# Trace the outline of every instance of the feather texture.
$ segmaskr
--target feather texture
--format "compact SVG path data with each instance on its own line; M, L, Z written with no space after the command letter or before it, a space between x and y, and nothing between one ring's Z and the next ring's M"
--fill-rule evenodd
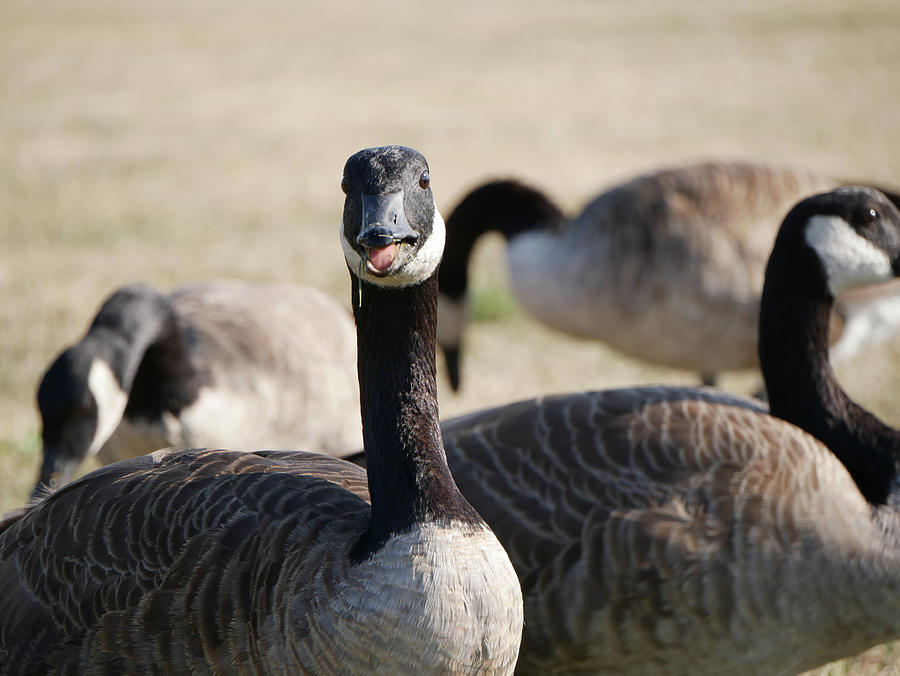
M773 419L758 403L709 390L646 388L550 397L465 416L443 424L449 463L461 489L502 540L522 581L527 616L519 669L522 673L609 672L633 674L668 673L793 673L897 637L900 627L890 610L900 588L900 560L896 549L897 517L893 511L872 512L843 466L823 445L790 424Z
M404 234L405 258L375 271L382 276L399 275L411 285L350 277L354 293L365 287L365 312L357 308L360 396L368 472L339 459L297 451L166 450L109 465L70 484L0 524L0 674L63 673L341 674L386 673L509 674L516 663L522 628L522 594L509 558L489 528L460 494L448 470L438 428L434 352L437 293L434 251L440 251L441 225L428 184L426 160L415 150L394 146L360 151L344 165L345 213L341 238L364 261L372 248L395 236L388 218L377 210L360 214L362 196L405 193L402 220L411 235Z
M485 518L508 551L523 587L526 621L518 670L523 673L720 674L791 674L900 636L900 624L894 611L900 584L900 523L896 495L900 462L897 434L847 399L828 364L827 339L833 289L866 281L885 281L900 273L900 213L883 194L868 188L842 188L802 200L785 217L767 266L760 326L760 355L773 404L771 415L759 402L706 389L643 388L553 396L504 406L444 422L442 429L448 462L464 495ZM824 216L846 245L831 246L815 235ZM809 433L772 414L788 417Z
M449 216L447 254L441 270L442 303L446 326L440 327L441 347L451 353L448 364L453 385L459 384L459 355L464 313L456 306L464 301L468 284L466 269L473 244L482 233L496 229L506 235L510 282L515 298L531 316L550 327L574 336L599 340L632 357L657 364L700 372L709 383L719 371L757 367L756 329L765 265L779 225L790 208L801 198L839 186L837 179L810 171L751 163L719 161L677 166L640 175L604 191L585 206L581 213L569 220L540 191L513 181L495 181L476 187L462 199ZM858 296L851 311L843 313L848 322L878 322L892 332L900 323L881 306L874 315L863 308L873 300ZM858 330L838 352L845 357L861 345ZM900 308L896 287L879 291Z
M15 665L31 664L54 673L141 673L147 664L160 664L173 673L289 673L291 663L314 665L318 673L410 672L427 667L435 646L446 645L458 631L483 632L477 613L491 613L498 625L515 625L515 606L503 595L486 599L478 612L445 593L447 588L480 588L482 579L505 569L490 545L497 542L485 527L439 528L431 525L409 531L361 565L351 565L350 548L365 534L371 520L365 471L319 454L293 452L173 451L169 450L103 467L47 499L28 519L20 519L4 535L0 552L0 618L17 618L0 628L0 673L20 673ZM461 673L489 673L512 668L502 646L486 634L480 655L465 655L455 668ZM411 554L415 562L411 571L397 564ZM437 655L433 668L454 656ZM460 549L457 543L468 538L473 546Z

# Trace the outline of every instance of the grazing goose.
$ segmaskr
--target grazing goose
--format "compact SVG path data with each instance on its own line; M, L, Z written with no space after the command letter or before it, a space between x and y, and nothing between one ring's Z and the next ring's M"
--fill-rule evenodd
M44 486L56 487L68 481L85 457L96 453L103 464L143 454L164 446L218 446L229 444L242 449L277 448L309 448L333 455L345 455L361 446L353 323L345 309L317 289L289 284L259 285L233 280L195 282L164 295L142 283L119 288L104 302L83 339L62 352L44 373L36 396L42 420L43 458L36 493Z
M341 229L343 250L350 269L357 326L360 397L368 473L343 460L306 452L163 451L106 466L51 494L0 533L0 673L266 673L505 674L514 670L522 624L521 590L509 559L490 530L457 489L446 464L438 421L434 351L437 295L436 269L443 249L444 224L434 204L425 158L414 150L394 146L361 151L347 160L342 183L346 196Z
M444 349L451 385L457 390L460 380L460 349L466 314L467 268L472 246L483 233L496 229L508 238L507 254L511 288L518 302L538 321L573 336L600 340L625 354L647 362L699 372L704 383L713 384L719 371L757 367L756 330L765 264L780 222L791 206L803 197L838 186L834 179L814 173L746 163L711 162L672 168L636 177L599 195L569 224L557 207L542 192L514 181L496 181L477 187L463 198L448 218L448 242L440 272L439 345ZM900 322L900 293L893 289L892 313L894 327ZM858 303L847 321L864 321L869 316Z
M828 447L800 429L769 414L758 402L707 389L658 387L552 396L471 414L442 424L448 461L461 490L500 538L520 576L525 600L525 626L518 669L521 673L716 674L790 674L854 653L900 636L900 513L882 499L898 479L895 445L885 446L890 463L882 462L882 447L859 445L842 461L882 472L861 489ZM767 378L775 368L796 376L796 364L824 364L829 307L835 294L849 286L884 281L900 272L900 214L884 196L868 188L844 188L801 201L786 217L768 267L760 345ZM816 394L798 387L788 392L782 384L772 390L812 413L817 409Z

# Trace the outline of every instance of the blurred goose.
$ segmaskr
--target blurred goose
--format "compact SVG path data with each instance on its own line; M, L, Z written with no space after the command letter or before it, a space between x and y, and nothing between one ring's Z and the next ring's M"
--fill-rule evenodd
M558 207L537 189L506 179L481 185L465 196L448 217L448 247L440 270L439 343L445 353L451 385L457 390L460 380L460 352L466 315L467 269L471 249L483 232L499 231L508 239L507 252L511 288L518 302L534 318L552 328L577 337L600 340L623 353L647 362L699 372L705 384L713 384L719 371L757 367L756 330L765 264L779 224L790 207L803 197L838 186L833 178L806 171L739 162L711 162L676 167L639 176L599 194L572 222L566 222ZM891 299L871 316L869 302L859 302L842 315L849 324L885 323L888 336L900 328L900 286L879 293ZM861 348L859 338L875 335L868 326L865 331L848 327L847 341L836 353L844 357Z
M166 295L140 283L118 289L104 302L84 337L57 356L42 377L36 397L42 421L43 459L36 493L42 485L55 487L69 481L85 457L96 454L103 464L153 451L164 446L218 446L229 444L242 449L309 447L331 455L342 455L359 448L361 442L353 323L347 310L315 288L288 284L259 285L233 280L195 282Z
M413 149L394 146L360 151L346 162L342 184L346 194L340 235L352 282L357 329L360 396L368 473L342 460L304 452L164 451L103 467L48 496L0 533L0 673L417 673L506 674L514 670L522 624L521 591L509 559L485 523L459 493L447 467L438 422L434 352L437 293L436 269L443 249L444 224L434 204L425 158Z
M460 488L502 541L519 575L525 601L525 626L518 669L520 673L715 674L792 674L900 637L900 515L895 505L899 455L896 442L870 436L870 425L856 426L865 414L847 401L827 366L811 377L798 372L827 364L825 336L833 297L848 287L886 281L900 273L900 212L881 194L869 188L844 188L803 200L786 216L768 266L760 345L766 382L776 370L773 405L786 396L823 428L829 420L839 435L859 435L854 444L833 449L793 425L769 414L759 402L707 389L650 387L553 396L478 412L442 424L447 458ZM843 410L828 410L828 401L843 402ZM801 384L788 392L792 378Z

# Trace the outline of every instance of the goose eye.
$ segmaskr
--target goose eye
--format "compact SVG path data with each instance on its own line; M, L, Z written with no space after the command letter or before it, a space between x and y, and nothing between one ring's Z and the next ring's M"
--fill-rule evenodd
M420 176L419 180L419 184L422 189L427 189L430 183L430 175L428 170L423 170Z
M873 208L870 208L863 211L862 220L864 224L871 224L879 218L879 212Z
M341 188L343 192L345 195L349 193L349 183L347 178L343 177L341 181Z

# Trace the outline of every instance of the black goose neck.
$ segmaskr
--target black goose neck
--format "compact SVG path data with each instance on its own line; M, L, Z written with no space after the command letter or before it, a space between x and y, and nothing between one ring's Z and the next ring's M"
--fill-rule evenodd
M360 303L358 280L351 274L353 285L353 307L357 325L360 396L364 446L372 508L372 528L354 553L357 558L363 558L377 549L392 535L406 531L415 524L427 522L448 523L455 521L481 523L481 519L460 493L449 471L443 446L438 413L435 358L435 335L437 292L437 279L434 275L420 285L394 289L362 283L362 298Z
M461 299L466 291L468 282L467 271L470 256L477 239L489 232L499 232L508 240L520 233L541 228L557 228L563 220L563 213L549 198L538 190L513 180L501 180L482 185L467 194L448 216L446 223L447 234L443 258L439 272L440 291L455 300Z
M829 360L829 325L833 299L826 289L824 275L811 255L789 256L773 254L767 270L760 312L759 335L759 356L772 414L802 428L825 444L847 468L865 498L872 504L885 504L890 496L900 467L900 445L897 433L850 399L838 382Z
M119 290L103 306L89 329L86 339L103 346L104 355L123 388L129 395L125 415L130 416L157 417L164 410L178 412L196 397L199 386L199 379L191 361L187 340L176 311L169 298L143 285L136 285Z

